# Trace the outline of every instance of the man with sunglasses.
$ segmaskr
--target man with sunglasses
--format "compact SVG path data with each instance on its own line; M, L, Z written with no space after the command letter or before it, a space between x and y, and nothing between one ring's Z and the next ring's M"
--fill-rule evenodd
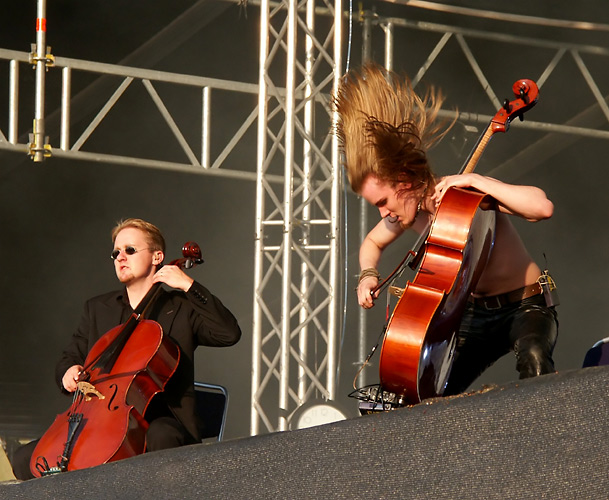
M117 224L112 233L113 249L111 256L117 277L124 287L119 290L98 296L87 301L80 324L56 366L56 381L64 393L72 393L76 390L87 355L96 342L107 332L118 325L126 322L154 284L162 283L173 290L161 290L145 317L158 322L166 335L177 345L180 351L179 365L162 392L154 397L146 410L145 418L150 425L146 435L146 451L154 451L196 443L201 440L201 432L195 410L194 373L194 351L198 345L221 347L234 345L240 338L241 330L233 314L205 287L188 276L180 267L173 265L162 266L165 254L165 242L159 228L141 219L127 219ZM37 442L32 442L17 450L13 459L13 469L17 479L28 479L33 477L29 468L30 458Z

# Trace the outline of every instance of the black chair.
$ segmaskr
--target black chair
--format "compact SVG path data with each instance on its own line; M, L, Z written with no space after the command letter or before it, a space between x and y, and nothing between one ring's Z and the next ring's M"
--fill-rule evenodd
M196 407L202 426L201 430L202 440L206 440L212 438L217 438L217 442L222 440L225 426L229 399L227 389L221 385L195 382Z
M582 368L588 367L605 365L609 365L609 336L597 342L587 351L583 364Z

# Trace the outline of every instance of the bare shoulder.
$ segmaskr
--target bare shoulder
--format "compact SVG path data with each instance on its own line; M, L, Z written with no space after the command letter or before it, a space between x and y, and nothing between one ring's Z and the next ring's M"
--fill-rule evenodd
M373 242L380 248L384 248L395 240L399 238L400 235L404 233L405 229L401 227L397 221L393 222L388 219L390 218L382 218L368 234L366 238L367 239Z

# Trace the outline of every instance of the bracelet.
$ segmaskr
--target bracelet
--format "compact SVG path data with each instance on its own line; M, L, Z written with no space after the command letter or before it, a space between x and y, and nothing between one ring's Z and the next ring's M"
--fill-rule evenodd
M377 269L373 268L366 268L361 271L359 277L358 282L358 286L364 278L372 277L372 276L378 279L380 279L380 274Z

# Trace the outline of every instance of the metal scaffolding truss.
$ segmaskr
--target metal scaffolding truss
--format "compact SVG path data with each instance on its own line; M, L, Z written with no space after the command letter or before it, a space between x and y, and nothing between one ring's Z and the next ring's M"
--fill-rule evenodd
M459 67L459 72L471 71L479 83L481 92L485 92L493 109L499 109L502 104L488 78L488 71L479 60L479 55L472 48L472 43L483 42L486 49L491 44L502 48L502 53L497 53L496 60L509 60L510 54L520 54L525 51L530 56L539 55L547 61L535 81L541 89L555 73L556 68L570 59L574 62L581 79L581 85L586 84L595 101L595 105L601 112L604 117L603 126L609 125L609 107L607 103L608 89L603 93L596 81L601 74L595 74L589 68L586 59L593 60L600 58L603 62L595 66L602 68L606 67L609 49L603 47L583 45L518 36L507 33L487 32L425 22L420 22L392 17L383 17L367 11L361 13L363 29L369 31L374 27L381 29L384 42L384 65L392 70L396 56L406 57L406 54L401 54L395 40L397 30L432 33L438 35L429 47L428 55L412 77L414 87L425 77L428 71L439 59L451 42L457 44L469 67ZM575 123L555 123L535 121L527 121L521 125L532 129L604 139L609 139L609 130L598 130L599 124L589 124L579 121ZM492 116L468 111L460 112L459 119L487 124ZM577 75L572 75L571 85L577 85ZM451 68L447 66L446 77L451 78ZM455 114L444 111L443 115L450 118ZM433 81L437 85L443 88L443 82ZM447 80L445 88L450 88L450 80ZM521 20L526 16L521 16L513 21ZM370 44L371 35L365 39ZM426 49L417 46L418 51ZM442 64L453 63L445 60ZM544 21L535 18L536 22ZM609 27L602 25L605 30Z
M334 120L328 100L343 70L345 12L340 1L290 0L271 4L268 0L261 0L259 79L258 85L49 56L43 41L30 53L0 49L0 64L7 68L9 83L8 130L0 130L0 149L28 154L38 162L49 156L208 175L248 179L256 183L255 256L253 307L253 335L250 433L288 429L290 415L302 404L313 399L332 400L336 398L340 332L345 319L339 316L346 279L340 253L343 228L341 195L343 188L336 141L331 131ZM415 84L443 63L441 56L448 47L456 44L494 110L501 105L486 69L471 46L482 40L509 46L526 44L528 52L539 51L547 60L536 81L540 87L549 82L559 65L572 60L593 98L587 108L582 107L569 119L557 122L527 120L518 126L533 128L548 134L528 149L543 158L542 141L551 153L583 136L609 140L609 111L606 94L590 66L607 68L607 48L567 44L386 17L360 11L352 31L362 37L362 59L370 58L370 41L380 34L384 64L391 69L397 56L410 48L399 43L399 31L426 32L428 45L416 45L423 62L412 73ZM113 110L136 85L143 90L139 97L159 115L169 131L167 141L176 157L155 156L155 151L120 153L95 146L88 147ZM35 93L42 109L30 138L25 140L19 121L19 74L22 66L37 66L48 78L60 76L61 100L55 123L44 123L44 85L38 86ZM73 79L82 74L96 77L96 107L90 119L73 139ZM175 111L165 98L169 91L190 88L197 97L199 133L190 136L181 125L180 113L193 114L192 102L186 111ZM214 136L214 112L231 117L233 100L242 100L243 115L235 119L232 137ZM241 147L257 148L256 168L237 170L229 158ZM477 109L461 109L458 120L487 124L492 115ZM360 347L366 344L364 327L360 327ZM45 136L59 138L52 148ZM445 110L443 116L454 116L454 112ZM450 82L433 82L448 87Z
M272 6L265 0L261 4L261 36L259 76L259 106L256 199L256 235L253 315L254 319L251 392L252 404L250 432L257 435L263 422L266 431L284 430L288 428L290 414L303 403L310 399L334 400L336 392L337 353L339 270L340 173L336 139L330 132L333 120L328 99L341 73L342 10L340 0L334 3L288 0ZM284 177L283 185L272 185L268 176L275 173ZM317 7L323 7L331 15L318 20Z
M36 159L36 153L41 147L42 142L46 143L46 156L170 170L199 174L206 174L254 180L256 175L251 169L242 171L227 168L220 170L229 155L256 121L257 111L254 98L250 99L252 105L243 123L237 126L235 133L223 146L219 144L220 139L212 137L211 112L212 108L219 113L228 113L228 109L222 107L234 100L237 94L254 96L258 94L258 85L215 79L57 57L46 68L60 69L61 78L60 130L45 130L58 137L59 148L48 144L48 137L37 142L32 152L32 136L27 143L19 135L19 78L21 65L31 65L32 54L23 52L0 49L0 60L7 61L9 80L8 133L0 132L0 149L27 152L37 162L45 158ZM86 145L127 92L137 84L144 89L147 96L140 104L142 111L158 114L170 132L166 139L166 145L177 146L176 160L164 160L150 156L132 156L86 150ZM74 141L70 136L73 108L71 104L71 91L74 74L94 74L98 78L92 86L100 88L100 95L95 99L98 106L93 117L83 127L79 136ZM157 87L163 87L167 94L180 92L183 88L192 88L199 96L199 114L200 134L195 139L187 138L174 113L170 111ZM212 139L219 153L211 158L211 147ZM214 105L214 97L223 95L222 104ZM191 116L195 107L191 106L187 111ZM104 102L102 95L110 94ZM44 88L37 90L44 93Z

